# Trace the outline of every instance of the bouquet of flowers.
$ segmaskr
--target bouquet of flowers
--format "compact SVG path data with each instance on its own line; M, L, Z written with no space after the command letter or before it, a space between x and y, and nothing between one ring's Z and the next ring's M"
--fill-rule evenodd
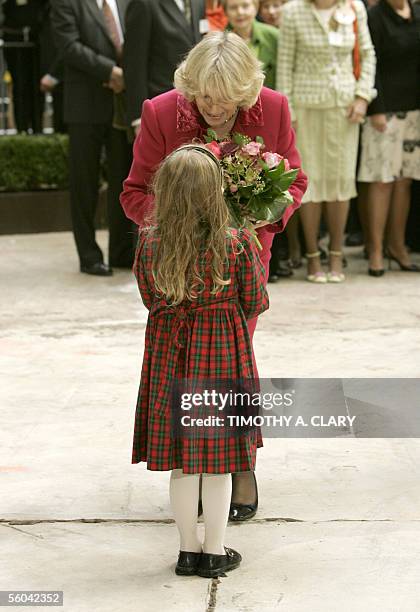
M220 161L225 180L225 196L230 208L233 222L239 227L248 227L260 249L262 249L252 224L258 221L268 221L273 224L281 219L287 207L293 203L293 199L288 189L295 180L299 169L291 169L288 160L277 153L265 151L264 140L259 136L254 140L242 134L234 133L230 140L218 140L215 132L209 129L205 138L206 146Z

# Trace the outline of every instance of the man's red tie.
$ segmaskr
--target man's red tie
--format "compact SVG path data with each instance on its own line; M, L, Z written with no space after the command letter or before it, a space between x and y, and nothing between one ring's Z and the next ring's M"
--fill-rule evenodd
M110 37L114 45L116 52L118 60L120 60L122 56L122 46L117 25L114 15L107 1L108 0L103 0L102 10L107 27Z

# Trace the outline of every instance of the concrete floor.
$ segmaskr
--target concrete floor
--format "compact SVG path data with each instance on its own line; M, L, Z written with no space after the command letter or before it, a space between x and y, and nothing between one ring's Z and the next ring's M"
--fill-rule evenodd
M78 272L71 233L0 236L2 298L0 316L1 427L0 436L0 590L63 590L65 612L207 611L228 612L417 612L420 608L420 444L418 439L351 438L309 439L266 439L257 462L261 507L256 518L248 524L228 526L226 543L243 553L242 568L217 581L176 577L173 571L179 545L168 502L168 473L147 472L143 464L131 466L131 442L146 317L132 273L118 270L112 278L89 277ZM342 285L316 286L303 281L303 269L291 279L270 286L271 309L261 317L255 337L256 355L262 377L420 377L420 275L392 272L377 280L367 277L360 249L348 249L348 280ZM106 233L99 233L101 243L105 245Z

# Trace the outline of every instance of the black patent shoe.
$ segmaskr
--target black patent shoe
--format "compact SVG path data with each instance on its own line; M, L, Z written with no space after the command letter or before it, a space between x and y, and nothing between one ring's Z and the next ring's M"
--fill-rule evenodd
M197 571L197 567L199 563L202 554L201 552L197 553L193 552L181 551L180 550L177 564L174 572L178 575L188 576L195 575Z
M380 277L384 275L385 271L384 269L375 269L369 268L368 270L368 274L373 277Z
M113 270L106 264L102 262L98 262L90 265L81 265L80 270L83 273L100 276L113 276Z
M388 260L388 267L390 271L392 269L390 264L394 261L398 264L401 271L412 272L420 272L420 267L417 265L413 263L407 264L409 265L404 264L397 258L389 253L387 254Z
M255 489L255 502L246 504L232 502L230 505L229 520L235 522L245 521L250 519L254 517L258 509L258 492L257 483L255 475L255 472L253 472L254 485Z
M230 521L237 522L249 520L255 516L258 509L258 502L254 504L242 504L232 503L230 507L229 518Z
M197 567L196 574L205 578L213 578L222 575L226 572L235 569L240 565L242 558L238 552L230 548L225 547L226 555L221 555L205 553L203 552Z

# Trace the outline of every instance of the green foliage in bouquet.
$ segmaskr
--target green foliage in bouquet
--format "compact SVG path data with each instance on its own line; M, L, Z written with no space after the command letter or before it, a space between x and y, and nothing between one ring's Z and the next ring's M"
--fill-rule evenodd
M267 221L271 223L276 223L281 219L285 211L294 201L288 189L296 179L299 169L290 169L289 162L279 154L265 151L264 140L259 136L254 140L242 134L234 133L230 140L218 140L215 132L209 128L206 138L207 148L213 152L218 158L222 167L226 183L225 196L230 206L232 216L238 227L246 226L255 221Z

